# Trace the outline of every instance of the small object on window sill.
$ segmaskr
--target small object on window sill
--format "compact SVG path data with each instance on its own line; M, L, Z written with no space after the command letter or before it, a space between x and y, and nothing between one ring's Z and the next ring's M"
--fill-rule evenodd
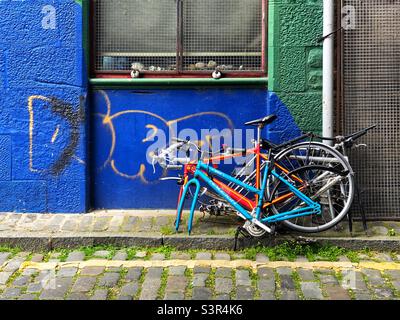
M206 68L206 64L202 62L199 62L195 64L195 68L201 70L202 70Z
M132 70L131 75L131 77L135 79L140 77L140 72L137 70Z
M146 68L145 67L142 63L138 62L134 62L133 64L132 62L131 69L133 70L142 71Z
M235 69L233 65L221 65L216 68L218 70L233 70Z
M212 74L213 79L220 79L222 77L222 73L218 70L215 70Z
M217 66L217 62L213 61L214 60L210 60L208 63L207 67L210 69L215 69Z
M190 64L188 67L189 70L192 71L196 70L196 66L194 64Z

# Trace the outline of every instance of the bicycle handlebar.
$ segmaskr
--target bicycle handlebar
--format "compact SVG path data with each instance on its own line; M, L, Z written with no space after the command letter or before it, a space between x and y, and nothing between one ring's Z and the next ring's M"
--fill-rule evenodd
M371 126L354 133L347 136L326 137L321 136L311 133L308 134L312 137L315 137L322 140L329 141L334 141L337 143L352 143L353 141L358 139L366 134L371 130L377 127L377 125L376 124Z
M361 130L357 132L345 137L346 141L347 139L351 139L355 140L363 136L369 132L367 131L369 131L377 127L377 125L376 124Z

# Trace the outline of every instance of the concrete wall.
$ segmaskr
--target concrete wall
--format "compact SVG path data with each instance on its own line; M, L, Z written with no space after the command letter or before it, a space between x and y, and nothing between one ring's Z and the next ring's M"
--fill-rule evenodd
M86 149L85 120L86 79L82 45L82 8L80 2L61 0L48 1L36 0L16 1L4 0L0 2L0 178L0 211L35 212L82 212L86 210Z

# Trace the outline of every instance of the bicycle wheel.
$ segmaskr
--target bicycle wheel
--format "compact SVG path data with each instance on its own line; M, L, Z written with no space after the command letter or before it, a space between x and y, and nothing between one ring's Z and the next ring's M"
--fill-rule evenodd
M278 167L284 168L288 171L292 171L298 168L309 165L318 165L327 166L341 170L345 170L354 173L348 161L340 152L333 148L322 143L316 142L303 142L292 146L282 151L275 155L275 166Z
M313 233L325 231L333 227L343 219L347 213L352 203L354 196L354 184L353 175L348 171L338 166L307 165L296 169L287 174L291 183L303 193L321 205L321 214L296 217L282 221L283 224L293 230L306 233ZM276 214L301 208L307 205L289 190L288 186L277 178L271 188L270 202L275 202L270 208L272 213Z

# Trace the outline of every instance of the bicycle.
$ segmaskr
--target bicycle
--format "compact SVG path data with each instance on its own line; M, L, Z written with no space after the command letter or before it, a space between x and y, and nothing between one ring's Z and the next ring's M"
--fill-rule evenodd
M266 226L265 223L272 224L297 217L321 215L321 206L303 193L308 186L304 182L305 180L298 177L306 172L308 176L316 177L314 183L323 178L330 177L329 183L325 184L318 192L311 196L315 199L324 193L341 180L346 180L349 187L353 185L351 168L343 157L336 150L322 145L318 145L319 150L324 149L328 155L329 163L335 163L340 165L341 171L337 168L314 164L307 166L301 166L291 172L283 166L275 161L275 152L280 150L310 135L307 134L279 146L274 145L266 140L261 140L261 130L268 124L275 120L277 116L270 116L259 120L248 122L247 125L256 125L258 129L258 136L255 148L250 150L246 150L246 153L253 153L257 159L262 157L269 166L264 169L264 174L261 185L259 180L261 168L259 161L255 171L256 179L256 186L252 185L228 175L207 164L216 158L210 158L194 163L187 159L174 158L171 154L174 149L181 149L194 144L189 141L177 140L177 142L154 157L154 162L158 162L169 169L180 169L184 165L184 178L171 178L178 180L181 188L177 213L176 227L178 231L183 205L191 185L195 185L196 189L192 205L188 228L191 233L194 211L200 192L200 180L204 181L216 194L230 205L238 214L241 218L246 220L245 229L253 236L261 236L267 232L272 233L272 229ZM292 206L292 210L281 212L275 210L275 214L271 214L270 208L276 208L276 204L284 202L290 203L294 195L301 200L301 205ZM353 188L348 189L344 194L346 205L338 217L331 222L331 226L339 222L345 215L353 198ZM266 201L265 196L267 188L267 182L275 181L275 191L269 201ZM210 179L210 174L226 180L232 184L236 184L240 189L234 189L215 178ZM290 190L278 196L276 183ZM243 191L255 193L256 201L249 199L240 192ZM268 156L261 154L260 149L268 149ZM295 180L304 185L299 187L292 185ZM294 145L283 151L296 150ZM291 156L287 158L290 164L292 161ZM189 180L189 174L193 174L193 178ZM311 142L309 146L315 146ZM223 155L219 159L227 156ZM293 157L298 161L298 157ZM281 176L286 176L287 180ZM342 190L347 188L342 186Z

